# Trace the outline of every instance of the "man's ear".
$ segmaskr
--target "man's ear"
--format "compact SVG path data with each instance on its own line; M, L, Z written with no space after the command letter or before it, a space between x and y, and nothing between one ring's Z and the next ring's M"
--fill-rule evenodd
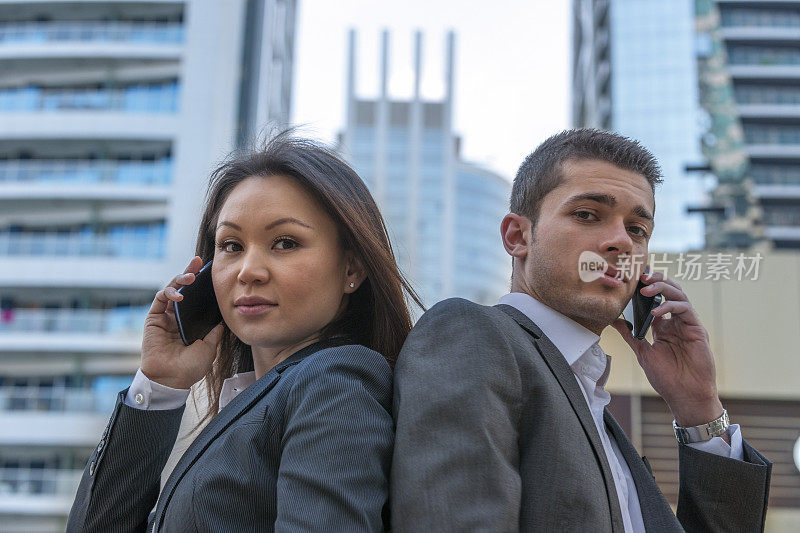
M513 213L509 213L503 219L501 223L501 236L504 247L508 254L515 258L523 259L527 256L529 244L532 238L531 231L531 222L529 218L524 216Z
M366 271L360 259L349 249L346 253L346 269L347 267L344 291L347 294L355 292L366 278Z

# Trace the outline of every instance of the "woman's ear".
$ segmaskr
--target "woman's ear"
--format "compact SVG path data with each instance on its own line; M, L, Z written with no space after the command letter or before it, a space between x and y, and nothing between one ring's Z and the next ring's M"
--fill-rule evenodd
M346 272L344 292L347 294L354 293L360 286L366 278L366 271L360 259L350 249L346 253Z

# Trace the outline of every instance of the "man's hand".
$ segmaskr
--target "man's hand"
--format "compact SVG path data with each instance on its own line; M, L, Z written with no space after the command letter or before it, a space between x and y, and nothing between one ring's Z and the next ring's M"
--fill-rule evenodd
M618 318L612 325L632 348L651 385L666 401L678 425L684 427L691 427L709 422L722 415L723 408L718 396L716 384L715 365L707 331L702 325L688 298L679 285L658 272L651 274L642 274L642 281L648 285L641 290L643 295L650 296L660 293L667 300L653 311L654 317L652 325L653 343L634 338L624 320ZM671 313L671 318L664 318L665 313Z

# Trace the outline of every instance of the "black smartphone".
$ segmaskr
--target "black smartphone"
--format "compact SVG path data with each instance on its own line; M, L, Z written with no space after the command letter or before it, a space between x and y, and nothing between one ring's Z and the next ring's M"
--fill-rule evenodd
M188 346L197 340L202 339L218 324L222 321L222 317L213 288L211 269L212 262L210 260L196 275L192 284L181 287L178 291L184 297L182 301L173 303L179 331L184 344Z
M638 339L644 339L647 332L654 318L651 311L663 302L663 297L660 293L649 297L641 294L641 288L648 286L639 279L636 290L631 300L623 311L623 317L631 330L634 337Z

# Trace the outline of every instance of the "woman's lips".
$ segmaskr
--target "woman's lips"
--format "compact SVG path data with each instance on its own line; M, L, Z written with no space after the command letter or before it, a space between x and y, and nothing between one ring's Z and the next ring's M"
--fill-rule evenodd
M255 305L241 305L235 306L236 310L241 314L247 316L252 316L262 314L267 312L273 308L278 306L275 304L259 304Z

